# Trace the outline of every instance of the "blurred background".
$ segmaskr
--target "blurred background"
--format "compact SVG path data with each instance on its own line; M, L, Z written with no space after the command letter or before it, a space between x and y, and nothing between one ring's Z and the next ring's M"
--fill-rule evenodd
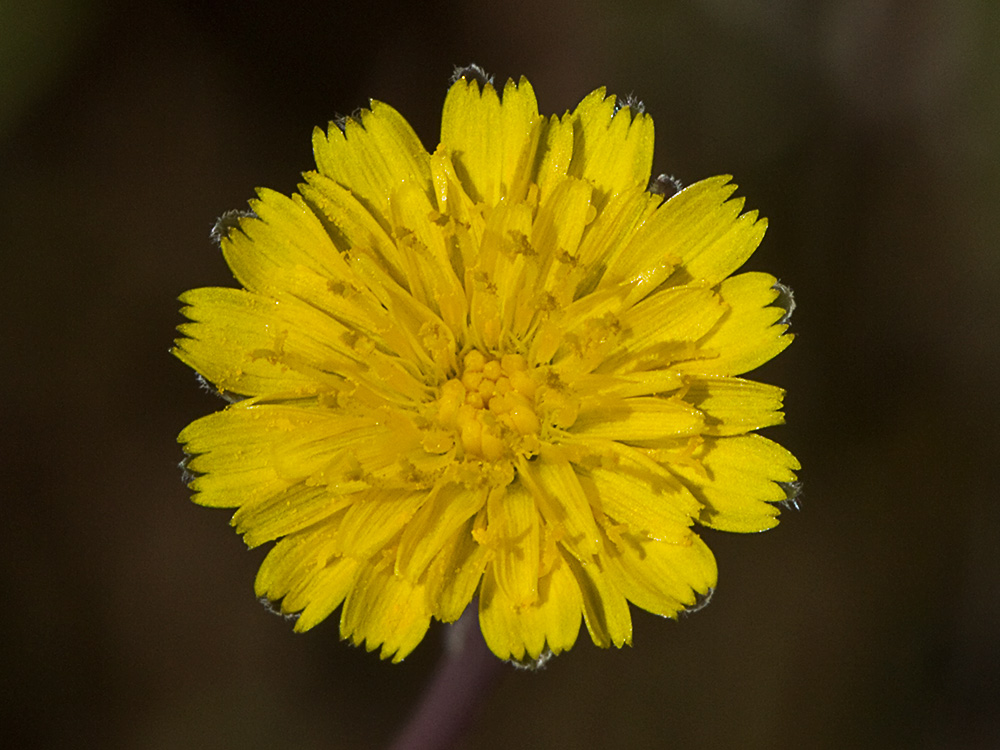
M507 671L461 747L991 748L1000 746L1000 507L997 496L1000 342L1000 5L988 0L591 0L451 2L210 2L203 0L0 0L0 247L3 253L2 579L0 728L9 747L206 748L379 748L402 726L441 652L442 626L398 667L338 641L335 620L300 636L254 601L252 581L265 550L248 551L227 524L229 513L194 507L180 481L176 435L190 420L221 407L168 352L180 316L176 296L191 287L234 283L208 234L218 214L244 206L257 185L290 192L311 164L310 130L377 97L407 116L429 149L437 144L440 110L453 64L479 63L498 78L529 76L543 113L563 113L595 87L640 98L657 123L655 168L689 183L717 173L733 173L748 204L770 218L768 234L749 267L773 272L797 292L794 346L753 376L786 387L788 425L769 432L803 461L804 508L764 535L705 534L720 563L720 587L710 607L677 623L636 612L633 648L597 650L583 631L575 648L538 673Z

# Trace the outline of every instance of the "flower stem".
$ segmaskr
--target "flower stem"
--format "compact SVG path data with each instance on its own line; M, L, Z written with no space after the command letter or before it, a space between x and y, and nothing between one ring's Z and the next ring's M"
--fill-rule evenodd
M487 648L479 629L477 608L471 605L458 621L447 630L445 649L429 685L412 717L390 746L390 750L444 750L453 746L470 724L500 673L503 662Z

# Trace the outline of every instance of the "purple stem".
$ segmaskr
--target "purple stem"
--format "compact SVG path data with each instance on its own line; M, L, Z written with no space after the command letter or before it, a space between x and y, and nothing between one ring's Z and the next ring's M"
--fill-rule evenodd
M453 746L470 724L500 673L503 662L488 649L480 633L477 608L472 605L447 632L445 649L429 685L415 713L390 746L390 750L445 750Z

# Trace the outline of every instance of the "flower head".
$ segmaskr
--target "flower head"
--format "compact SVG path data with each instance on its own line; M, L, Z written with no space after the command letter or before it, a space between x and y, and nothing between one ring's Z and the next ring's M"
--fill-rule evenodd
M399 661L419 643L432 620L455 621L477 594L481 629L490 648L501 658L525 661L572 647L582 622L600 647L631 643L630 604L670 618L709 594L716 582L716 563L692 525L746 533L772 528L798 465L791 453L753 431L782 422L781 389L737 377L772 358L791 342L774 277L759 272L731 276L759 245L766 224L745 212L727 176L700 181L667 199L649 190L654 123L597 89L565 116L540 117L532 87L524 78L499 90L460 77L447 92L439 147L428 154L404 118L383 102L312 138L317 165L291 198L265 189L220 242L241 289L201 288L183 294L185 322L174 352L235 403L189 425L181 435L198 504L237 509L231 521L250 547L275 541L256 578L256 594L299 616L294 629L308 631L340 607L340 635Z

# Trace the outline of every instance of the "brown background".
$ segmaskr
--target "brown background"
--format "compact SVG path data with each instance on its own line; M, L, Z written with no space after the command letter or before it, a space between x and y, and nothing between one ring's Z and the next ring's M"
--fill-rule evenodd
M797 291L796 344L757 376L788 388L789 425L771 432L804 463L805 508L764 536L706 535L720 562L720 588L710 608L677 624L637 613L633 648L605 653L582 640L541 673L508 672L463 748L552 747L986 748L1000 746L1000 722L990 714L1000 690L1000 509L997 502L1000 122L1000 6L988 0L687 0L560 0L556 2L260 2L6 0L0 6L0 242L3 254L3 344L0 707L9 747L208 748L378 748L405 719L440 651L441 627L399 667L339 642L333 621L301 637L255 602L251 584L263 551L247 552L221 512L195 507L179 479L176 434L188 421L220 406L167 351L179 318L176 296L189 287L232 282L208 235L215 216L244 204L258 184L290 192L311 161L310 129L379 97L404 113L432 149L451 65L477 61L502 79L525 73L534 84L543 112L562 112L599 85L641 97L657 124L656 168L689 182L721 172L734 174L749 204L770 218L771 228L751 267L771 270Z

